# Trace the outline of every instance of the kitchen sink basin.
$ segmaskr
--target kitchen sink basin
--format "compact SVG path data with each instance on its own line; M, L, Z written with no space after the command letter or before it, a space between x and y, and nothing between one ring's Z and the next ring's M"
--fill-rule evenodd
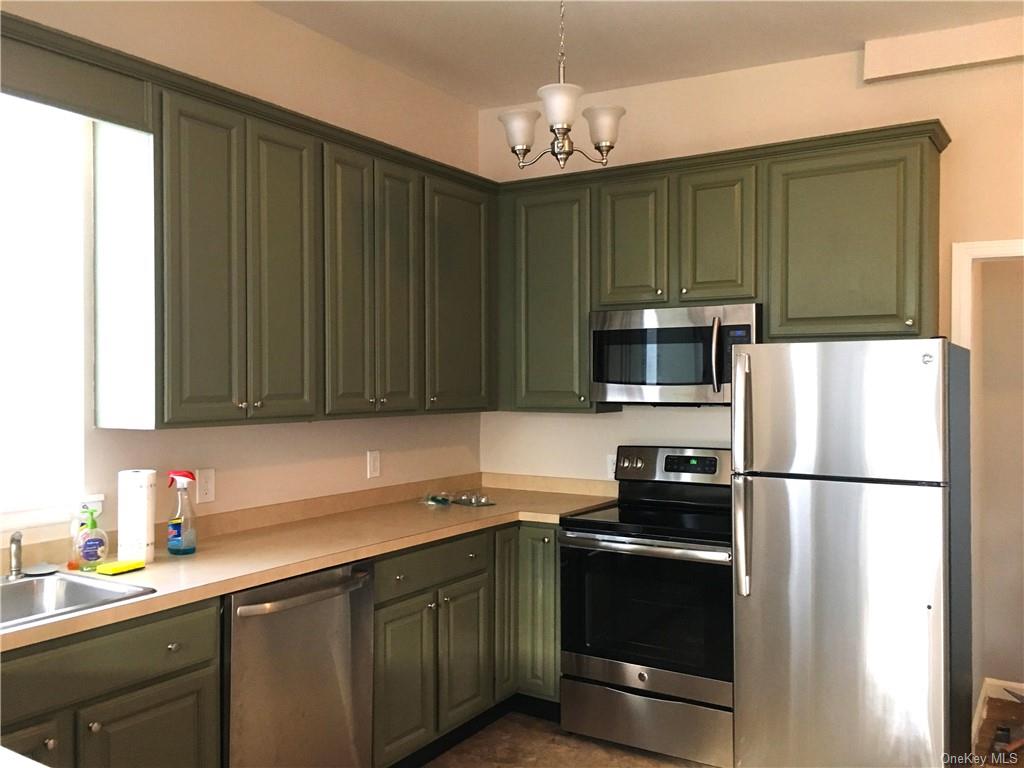
M58 573L40 577L25 577L15 581L4 581L0 586L0 630L40 620L72 613L154 592L154 589L109 581L98 578L68 573Z

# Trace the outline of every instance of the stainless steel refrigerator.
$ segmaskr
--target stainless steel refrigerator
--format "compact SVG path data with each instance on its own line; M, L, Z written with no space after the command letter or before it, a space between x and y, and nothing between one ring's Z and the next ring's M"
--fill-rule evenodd
M742 345L733 349L733 511L735 578L735 760L737 766L942 766L944 753L965 753L969 747L971 689L970 608L969 368L967 351L941 339Z

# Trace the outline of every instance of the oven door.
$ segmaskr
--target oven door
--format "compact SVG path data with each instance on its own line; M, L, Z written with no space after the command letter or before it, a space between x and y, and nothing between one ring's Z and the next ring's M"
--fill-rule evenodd
M562 530L560 534L562 635L563 673L714 704L731 707L733 671L732 559L730 547L645 540Z
M728 306L597 312L591 313L592 371L591 399L597 402L634 402L660 404L727 404L731 402L731 345L756 341L756 305L732 305Z

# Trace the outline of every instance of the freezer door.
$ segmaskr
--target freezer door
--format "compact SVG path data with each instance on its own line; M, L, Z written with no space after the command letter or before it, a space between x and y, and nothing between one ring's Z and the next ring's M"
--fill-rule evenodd
M733 453L734 471L924 482L946 482L949 477L946 456L946 377L948 342L942 339L743 345L734 348Z
M748 585L735 585L735 755L738 768L772 766L843 766L940 766L946 737L945 702L946 651L944 593L944 525L947 488L757 477L736 480L740 503L734 510L736 562L745 557Z

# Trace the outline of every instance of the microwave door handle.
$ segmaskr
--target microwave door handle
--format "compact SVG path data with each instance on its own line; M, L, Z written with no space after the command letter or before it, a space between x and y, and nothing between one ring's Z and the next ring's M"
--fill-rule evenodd
M722 386L719 377L718 367L719 349L720 318L716 316L712 319L711 340L711 360L712 388L715 393L721 392Z

